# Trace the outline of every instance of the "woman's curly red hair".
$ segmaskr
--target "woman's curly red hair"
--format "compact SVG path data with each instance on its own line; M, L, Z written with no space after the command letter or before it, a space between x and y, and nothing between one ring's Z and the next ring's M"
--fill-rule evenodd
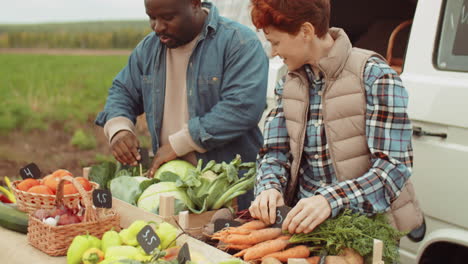
M298 33L302 24L309 21L315 28L315 32L319 38L326 34L329 28L330 12L330 0L251 0L252 6L251 14L253 23L257 29L263 29L269 26L273 26L277 29L294 35Z

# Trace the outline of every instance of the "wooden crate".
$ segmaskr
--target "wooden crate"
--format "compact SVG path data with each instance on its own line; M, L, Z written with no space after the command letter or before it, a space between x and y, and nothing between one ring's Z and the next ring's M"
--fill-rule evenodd
M176 226L175 221L177 220L181 225L185 225L184 222L187 223L187 219L185 219L184 214L181 214L181 218L173 216L164 218L160 216L141 209L113 197L113 207L120 215L121 227L126 228L133 222L136 220L153 221L159 223L166 221ZM188 243L190 249L202 254L206 259L213 263L217 263L223 260L232 259L232 256L220 250L209 245L190 236L184 234L178 238L177 245L183 245L184 243ZM198 221L203 221L203 217L208 217L209 213L204 216L199 215L201 219L196 219L197 221L192 221L192 225L198 224Z

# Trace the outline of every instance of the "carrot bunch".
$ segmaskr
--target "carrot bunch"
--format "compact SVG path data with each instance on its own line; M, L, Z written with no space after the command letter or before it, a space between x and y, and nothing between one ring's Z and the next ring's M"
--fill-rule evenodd
M231 249L242 250L234 255L236 257L243 257L244 261L259 260L270 257L274 257L281 261L287 261L288 258L304 258L309 256L310 250L305 246L297 246L286 249L290 244L289 240L292 236L288 235L283 235L281 228L270 228L260 220L254 220L238 227L230 227L219 231L212 236L213 239L216 239L222 242L217 247L224 250Z

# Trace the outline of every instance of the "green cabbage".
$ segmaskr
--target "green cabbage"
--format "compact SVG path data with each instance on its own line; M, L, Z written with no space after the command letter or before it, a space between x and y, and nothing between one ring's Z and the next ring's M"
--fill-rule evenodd
M121 200L136 206L136 198L141 194L140 185L140 181L137 177L125 176L121 176L110 181L110 190L113 196Z
M197 168L188 162L183 160L173 160L163 164L156 172L154 177L158 179L160 179L161 174L165 172L169 172L173 173L177 175L182 179L185 180L185 179L187 175L190 170L194 170Z
M178 214L180 211L187 210L187 206L192 207L194 206L192 202L184 191L176 187L176 184L173 182L161 182L152 185L147 188L141 195L138 200L137 205L138 207L150 212L157 214L159 214L159 200L161 194L172 195L175 199L175 214Z

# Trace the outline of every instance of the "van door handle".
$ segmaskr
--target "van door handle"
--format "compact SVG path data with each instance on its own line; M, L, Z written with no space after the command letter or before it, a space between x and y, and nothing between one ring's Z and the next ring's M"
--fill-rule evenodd
M413 135L416 136L420 137L421 136L432 136L444 138L444 139L447 138L447 133L435 133L424 131L421 127L415 126L413 128Z

